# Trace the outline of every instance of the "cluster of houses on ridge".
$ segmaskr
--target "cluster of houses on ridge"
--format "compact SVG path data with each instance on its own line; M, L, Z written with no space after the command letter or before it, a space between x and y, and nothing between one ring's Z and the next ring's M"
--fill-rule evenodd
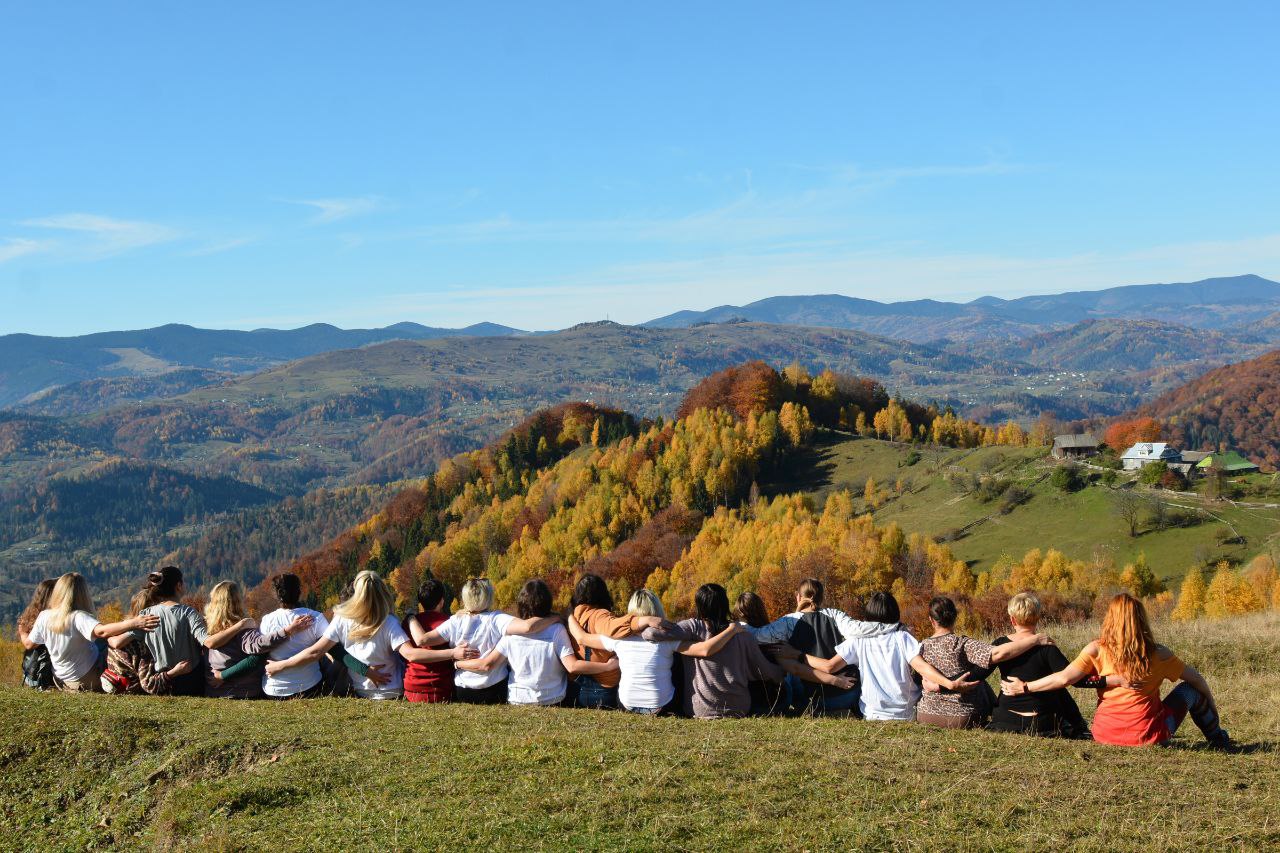
M1166 442L1138 442L1124 451L1120 458L1123 470L1135 471L1155 462L1160 461L1189 478L1198 474L1202 475L1214 470L1232 476L1258 472L1260 467L1235 451L1222 452L1178 450ZM1076 435L1055 435L1052 452L1053 457L1061 460L1086 458L1098 454L1101 443L1092 435L1087 433Z

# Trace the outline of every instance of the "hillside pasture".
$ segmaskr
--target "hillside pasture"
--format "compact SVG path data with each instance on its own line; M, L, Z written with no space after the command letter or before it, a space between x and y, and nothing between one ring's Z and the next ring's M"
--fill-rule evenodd
M847 489L860 500L868 477L875 479L886 498L872 513L878 525L895 520L905 531L945 538L954 553L977 571L987 570L1006 554L1018 561L1029 549L1058 549L1074 560L1108 555L1119 567L1144 554L1153 570L1166 580L1177 581L1195 561L1240 563L1280 547L1280 507L1238 505L1197 496L1158 492L1171 508L1192 516L1194 524L1157 529L1143 518L1138 536L1132 537L1114 509L1118 488L1132 488L1123 474L1114 489L1096 481L1080 491L1064 493L1047 480L1056 463L1045 448L984 447L970 450L914 446L829 432L815 441L815 449L788 469L785 478L760 484L766 495L801 490L819 505L832 490ZM1002 497L985 502L976 494L966 493L955 484L970 476L997 478L1030 491L1029 499L1002 514ZM903 493L896 494L896 481L903 481ZM1137 492L1145 497L1154 493L1142 487Z
M1275 741L1280 721L1280 619L1273 614L1228 622L1157 626L1157 633L1207 674L1240 750L1225 754L1207 750L1189 721L1172 748L1125 749L1094 744L847 720L767 719L709 722L579 710L417 705L329 699L290 703L49 695L0 687L0 711L9 723L1 736L0 831L13 849L157 848L162 849L416 849L445 846L566 850L844 849L1036 849L1109 850L1262 849L1280 844L1280 770ZM1097 629L1091 624L1054 632L1070 654ZM1081 691L1081 707L1089 717L1094 702Z

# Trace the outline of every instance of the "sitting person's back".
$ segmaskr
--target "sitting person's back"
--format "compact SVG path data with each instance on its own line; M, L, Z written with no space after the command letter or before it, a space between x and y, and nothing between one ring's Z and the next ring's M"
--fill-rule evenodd
M562 657L574 655L567 630L563 625L557 624L531 635L505 635L497 644L496 651L507 658L510 674L508 689L508 703L513 704L538 705L553 705L564 701L568 688L568 672L561 663Z
M1074 700L1066 689L1054 691L1013 696L1001 694L992 713L988 730L1013 733L1088 738L1088 728ZM996 663L1002 680L1016 679L1034 681L1064 669L1068 662L1061 650L1052 645L1035 645L1021 653ZM1009 599L1008 612L1013 631L1010 635L998 638L992 644L993 649L1027 640L1035 635L1042 611L1040 600L1032 593L1020 593Z
M307 617L311 620L309 627L288 637L269 651L268 658L274 661L286 660L303 651L322 638L329 626L327 618L320 612L301 606L301 581L296 575L285 573L271 578L280 607L264 616L259 629L268 635L283 630L297 617ZM267 696L278 699L315 696L321 694L323 674L320 663L314 662L273 675L264 674L262 681L263 692Z
M720 650L705 658L691 659L684 662L684 713L699 718L744 717L750 714L752 707L751 680L764 680L777 683L784 679L785 672L765 657L755 640L748 634L733 635ZM680 622L677 627L683 633L681 638L697 642L706 641L728 627L730 611L727 595L722 587L716 584L704 584L695 594L696 617Z

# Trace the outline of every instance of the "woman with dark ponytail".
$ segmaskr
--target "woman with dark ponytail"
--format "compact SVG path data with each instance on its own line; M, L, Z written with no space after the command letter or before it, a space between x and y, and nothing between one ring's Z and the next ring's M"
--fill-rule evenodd
M148 574L138 602L144 606L140 614L159 617L159 624L153 632L136 638L146 641L157 670L170 671L185 661L192 668L173 679L170 691L174 695L203 696L205 683L204 656L205 648L217 648L228 642L241 631L254 625L251 619L241 620L216 634L210 635L203 617L198 610L180 601L186 593L182 572L175 566L167 566ZM124 635L111 644L119 647L127 644L131 637Z

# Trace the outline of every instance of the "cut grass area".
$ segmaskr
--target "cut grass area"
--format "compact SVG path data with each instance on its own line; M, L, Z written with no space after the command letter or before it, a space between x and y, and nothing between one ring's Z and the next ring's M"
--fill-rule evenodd
M1225 722L1247 749L1232 755L1205 750L1193 728L1170 749L1136 749L850 720L761 719L709 722L577 710L430 706L345 700L286 703L52 695L0 687L0 709L8 723L0 737L0 829L8 848L418 849L447 845L501 849L1082 849L1260 849L1280 844L1280 767L1273 742L1280 702L1280 617L1273 616L1158 630L1179 652L1202 667L1217 690ZM1084 642L1094 626L1063 632L1063 641Z
M905 530L937 537L989 517L949 544L956 556L969 562L975 571L988 569L1005 554L1019 560L1031 548L1060 550L1072 559L1090 559L1099 554L1108 556L1120 567L1143 554L1158 576L1178 580L1198 557L1241 563L1273 549L1280 541L1280 508L1244 507L1192 497L1166 496L1171 504L1193 508L1203 521L1192 526L1153 530L1145 523L1140 535L1131 538L1124 523L1114 513L1115 491L1097 483L1072 494L1059 491L1044 478L1053 463L1044 449L995 447L966 450L923 448L916 464L906 464L914 448L900 443L833 435L818 443L816 452L788 472L786 479L761 485L767 493L802 490L820 504L831 491L848 488L859 501L868 476L890 492L898 479L905 481L906 493L893 496L873 513L878 524L895 521ZM1032 499L1002 516L999 499L986 503L971 495L962 495L946 481L947 472L994 473L1030 489ZM1225 543L1218 538L1228 526L1244 540Z

